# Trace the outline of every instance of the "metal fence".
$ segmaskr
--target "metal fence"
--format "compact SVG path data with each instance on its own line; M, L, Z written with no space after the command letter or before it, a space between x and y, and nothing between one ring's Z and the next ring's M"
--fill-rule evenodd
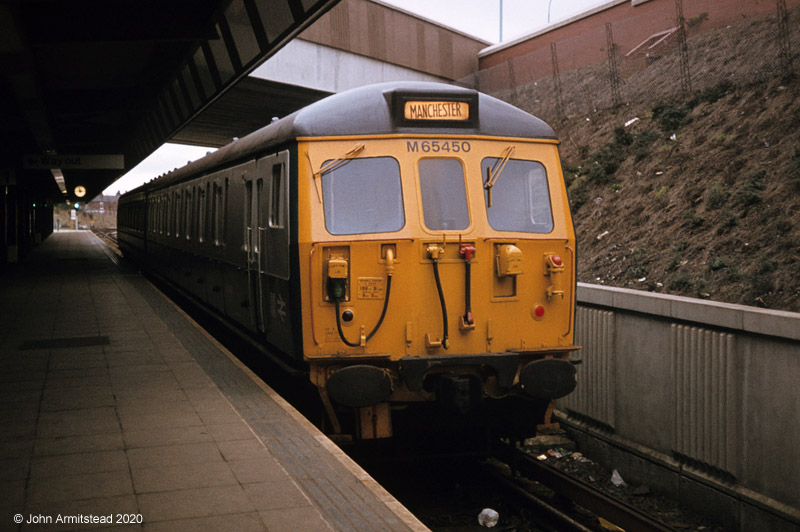
M585 114L631 102L659 101L712 89L723 84L743 85L778 76L792 75L800 66L800 8L795 4L787 8L786 0L742 4L733 2L706 3L709 10L696 13L698 8L688 0L693 16L683 16L683 0L661 2L647 13L600 25L577 36L555 40L544 34L535 38L536 50L519 55L462 79L458 83L496 96L547 120ZM751 9L747 14L739 9Z

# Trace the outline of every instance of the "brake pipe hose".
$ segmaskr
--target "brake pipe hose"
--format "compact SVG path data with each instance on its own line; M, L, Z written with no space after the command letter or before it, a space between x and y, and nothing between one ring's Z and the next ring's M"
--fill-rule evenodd
M465 312L463 318L464 324L469 325L474 325L474 321L471 310L471 262L476 250L473 245L463 244L459 250L459 254L463 256L465 261Z
M448 349L449 345L448 340L449 335L448 332L448 322L446 304L441 283L438 266L438 258L433 257L431 258L440 303L442 314L443 327L442 346L444 349Z
M473 325L473 319L471 309L471 292L470 288L471 282L471 262L467 261L465 264L465 309L464 320L466 324Z

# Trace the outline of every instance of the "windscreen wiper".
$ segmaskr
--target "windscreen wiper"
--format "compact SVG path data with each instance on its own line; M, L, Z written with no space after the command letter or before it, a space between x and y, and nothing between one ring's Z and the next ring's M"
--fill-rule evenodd
M487 166L487 173L486 180L484 183L484 187L488 193L488 207L492 207L492 188L496 183L505 166L514 150L514 145L509 145L503 152L500 158L493 166L489 168Z
M313 177L317 191L320 204L322 201L321 178L322 175L335 169L345 162L357 156L362 151L366 148L364 144L359 144L351 150L340 157L329 161L321 166L319 170L313 173ZM307 151L306 155L309 160L309 164L313 170L313 166Z

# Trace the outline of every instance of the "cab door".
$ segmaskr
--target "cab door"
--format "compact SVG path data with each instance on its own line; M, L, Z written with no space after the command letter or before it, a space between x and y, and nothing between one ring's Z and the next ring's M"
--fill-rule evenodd
M276 279L288 280L290 268L289 257L289 216L288 151L284 151L277 154L260 159L258 163L257 175L269 185L268 193L269 199L268 211L265 211L264 230L266 257L266 274Z
M283 151L257 160L256 172L257 180L263 184L260 193L258 228L259 251L261 258L261 268L259 278L261 294L261 305L260 309L268 341L286 352L292 352L292 335L290 317L290 293L289 289L290 265L289 245L290 241L289 182L289 151Z
M264 293L263 276L265 260L263 235L265 218L264 209L264 179L256 172L255 177L245 176L245 211L244 215L245 227L245 238L246 264L248 283L248 293L251 327L258 332L264 333L267 329L267 324L264 314L264 308L263 297Z

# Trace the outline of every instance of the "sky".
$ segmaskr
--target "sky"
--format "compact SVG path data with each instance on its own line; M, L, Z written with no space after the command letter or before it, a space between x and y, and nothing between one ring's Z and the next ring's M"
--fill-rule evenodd
M379 0L385 3L393 5L493 43L500 42L500 8L501 0ZM585 11L595 6L610 2L610 0L502 0L503 18L503 43L546 26Z
M493 44L500 42L500 5L502 1L503 20L502 41L507 42L515 38L569 18L610 0L379 0L463 32L476 36ZM189 146L167 143L118 180L105 189L104 194L114 196L118 191L124 193L165 172L182 166L205 155L215 148Z
M190 162L203 157L209 152L215 151L216 148L189 146L180 144L167 143L159 148L135 167L109 186L103 191L104 195L114 195L118 192L123 193L132 190L142 184L168 171L184 166Z

